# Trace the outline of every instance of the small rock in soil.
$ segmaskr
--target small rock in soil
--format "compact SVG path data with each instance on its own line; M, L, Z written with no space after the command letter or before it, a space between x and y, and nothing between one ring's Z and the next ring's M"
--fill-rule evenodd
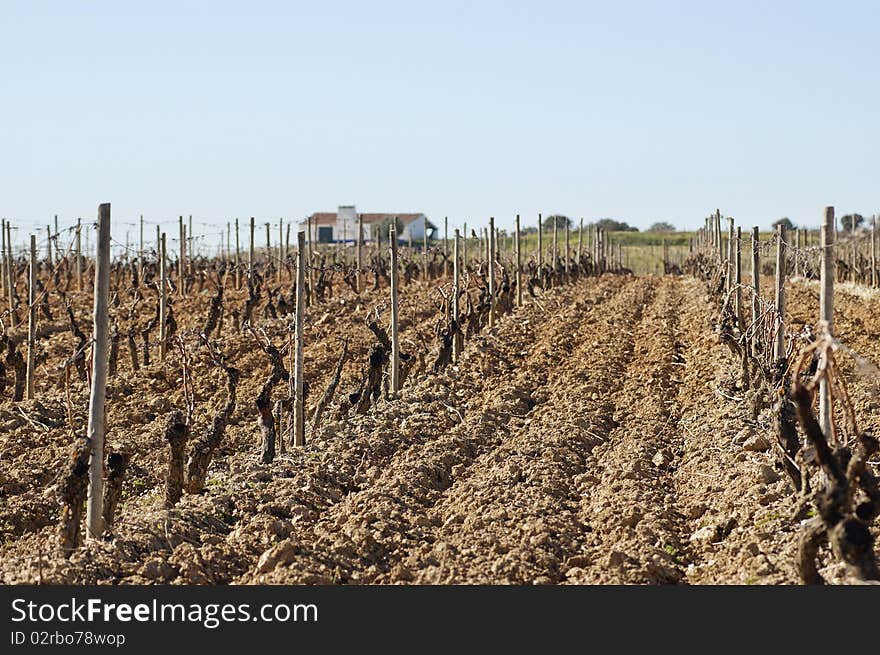
M770 484L779 480L780 478L779 474L769 465L765 464L760 464L758 471L758 477L760 481L766 484Z
M664 448L656 452L651 462L656 466L660 468L664 468L668 466L673 460L673 455L669 450Z
M752 452L762 452L767 451L770 447L769 441L762 435L753 435L744 442L742 446L744 450Z
M257 573L267 573L282 565L290 563L293 559L295 554L295 546L289 539L279 543L266 551L259 558L256 569Z
M733 442L737 445L742 445L744 444L755 436L754 430L750 427L747 427L742 430L734 437Z
M699 529L690 536L689 541L697 543L709 543L714 542L717 538L719 530L718 531L718 526L712 525L708 525Z

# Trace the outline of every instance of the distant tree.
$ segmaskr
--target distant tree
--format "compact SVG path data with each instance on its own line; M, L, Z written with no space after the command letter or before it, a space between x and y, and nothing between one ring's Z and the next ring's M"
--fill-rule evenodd
M653 223L648 229L649 232L672 232L676 231L674 226L668 222L662 221Z
M561 215L551 215L544 218L543 223L543 227L545 231L552 230L555 222L558 229L563 230L567 225L570 229L572 222L567 216Z
M627 223L622 221L618 221L610 218L604 218L597 221L596 226L607 231L616 232L624 231L639 232L638 228L631 226Z
M783 225L787 230L791 230L795 228L795 226L791 220L787 217L782 217L772 223L772 227L776 229L779 225Z
M395 217L396 218L385 218L378 224L378 228L380 231L382 242L387 241L389 234L390 226L394 220L396 223L396 228L398 236L398 239L403 239L402 235L404 230L404 226L402 222L399 218Z
M861 215L856 213L854 214L848 214L841 217L840 220L843 230L848 231L853 230L853 222L856 228L860 227L864 222L864 217Z

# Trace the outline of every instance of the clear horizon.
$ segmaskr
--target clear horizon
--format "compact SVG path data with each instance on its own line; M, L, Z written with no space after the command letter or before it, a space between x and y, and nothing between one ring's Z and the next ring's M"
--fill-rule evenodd
M451 226L485 224L491 214L501 228L510 229L516 213L529 225L541 214L561 213L588 223L607 216L643 229L658 221L693 230L717 207L743 225L765 228L784 215L799 225L818 227L825 205L870 216L880 208L876 195L880 74L872 48L880 11L875 3L749 2L722 7L697 2L549 3L493 2L421 6L410 3L158 3L145 4L36 2L4 2L4 29L0 46L7 101L0 108L0 215L14 221L19 245L31 229L41 236L56 213L63 227L79 217L93 221L100 201L113 203L114 238L136 240L138 214L150 224L162 220L172 234L178 215L192 215L196 233L217 234L230 220L299 220L309 214L355 203L359 211L423 212L436 223L448 215Z

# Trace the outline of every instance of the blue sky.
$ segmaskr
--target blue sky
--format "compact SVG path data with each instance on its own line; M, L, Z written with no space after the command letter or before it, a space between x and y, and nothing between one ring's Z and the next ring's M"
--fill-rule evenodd
M237 216L276 221L353 203L362 211L421 211L452 224L483 222L492 214L501 226L510 226L516 213L533 222L538 212L623 219L643 228L658 219L693 228L715 206L747 225L765 225L785 214L797 223L818 225L824 205L869 214L880 210L880 56L876 43L880 3L870 2L262 2L0 2L0 213L23 227L45 224L52 215L94 217L98 202L112 201L118 239L122 224L141 213L151 222L193 213L196 224L222 224Z

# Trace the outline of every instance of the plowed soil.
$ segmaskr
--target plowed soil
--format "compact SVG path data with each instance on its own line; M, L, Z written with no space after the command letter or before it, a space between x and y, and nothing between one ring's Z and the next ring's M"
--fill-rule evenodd
M773 439L769 409L753 424L737 388L738 367L713 331L713 310L702 284L689 277L602 276L548 291L469 341L457 365L406 384L399 400L382 401L365 416L338 418L333 411L303 449L288 448L269 466L259 463L259 435L254 400L271 366L249 335L224 327L223 343L231 362L244 371L235 417L211 466L204 493L185 496L173 510L163 509L167 446L162 435L169 412L183 406L177 357L132 372L121 356L120 374L111 380L107 410L110 447L133 452L117 522L102 540L88 542L69 559L58 554L56 481L70 451L63 387L46 364L34 401L13 405L6 394L0 406L0 580L4 583L201 584L305 583L518 584L794 584L798 524L791 517L797 500L769 448L743 446L757 436ZM306 334L306 368L312 407L328 382L339 353L339 336L350 339L351 351L340 392L351 391L373 341L362 319L384 300L384 289L358 298L349 293L311 309ZM836 334L864 360L844 359L850 390L863 426L880 430L880 378L870 362L880 362L880 295L841 286L837 295ZM402 335L430 363L436 349L434 287L415 282L405 289ZM225 399L222 373L202 361L194 362L196 405L194 436L202 434ZM816 284L795 279L790 286L789 323L813 323L819 307ZM197 327L207 313L207 296L180 301L178 321L186 328ZM51 363L72 353L72 337L61 332L45 340ZM88 390L75 381L73 395L76 420L85 425ZM825 577L844 582L841 567L825 552ZM266 320L267 330L282 345L283 321ZM89 310L85 302L78 312L85 327Z

